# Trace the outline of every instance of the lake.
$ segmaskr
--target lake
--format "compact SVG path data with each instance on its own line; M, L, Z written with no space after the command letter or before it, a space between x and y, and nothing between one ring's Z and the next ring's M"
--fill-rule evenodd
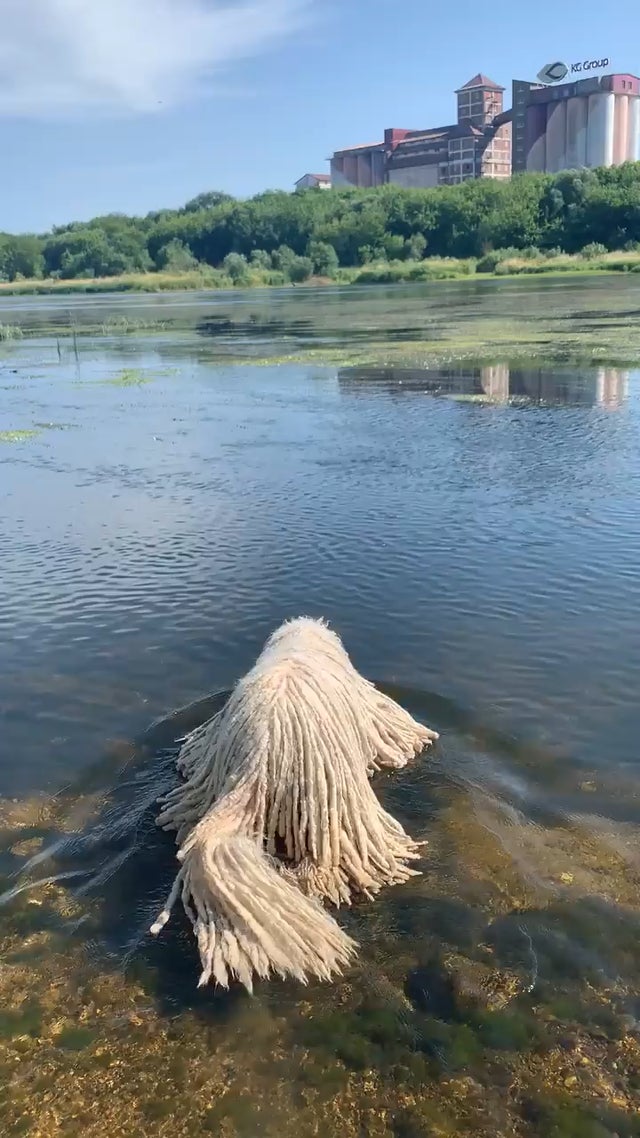
M222 294L1 300L0 322L25 334L0 344L0 466L2 559L0 617L0 871L4 893L0 916L0 1116L5 1134L370 1136L527 1135L598 1138L640 1134L638 683L640 675L640 281L596 278ZM401 773L376 777L374 789L414 837L429 839L422 876L338 917L361 946L354 968L334 986L263 983L255 994L196 992L197 966L190 935L178 919L152 944L146 934L174 870L173 841L155 831L153 802L169 777L178 735L207 718L283 617L323 614L340 633L356 665L442 735L436 748Z

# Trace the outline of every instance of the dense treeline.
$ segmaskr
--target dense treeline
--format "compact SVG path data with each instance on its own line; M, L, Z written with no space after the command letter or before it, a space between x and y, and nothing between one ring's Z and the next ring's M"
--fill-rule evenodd
M257 269L273 282L305 280L313 274L331 277L343 266L428 257L485 258L488 269L492 251L501 249L576 252L587 246L615 249L634 248L640 241L640 162L613 168L564 172L556 175L522 175L505 182L478 180L455 186L413 191L388 185L376 190L311 190L303 193L267 192L243 202L217 192L201 194L181 209L157 211L142 218L115 214L58 227L44 235L0 235L0 280L13 281L25 278L87 278L163 270L185 273L205 265L219 269L234 283L242 284Z

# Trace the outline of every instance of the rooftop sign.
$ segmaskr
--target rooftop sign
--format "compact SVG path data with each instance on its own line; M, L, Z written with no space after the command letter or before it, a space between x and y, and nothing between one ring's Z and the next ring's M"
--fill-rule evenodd
M569 69L567 65L560 61L556 61L546 65L537 73L537 78L541 83L550 84L560 82L567 76Z
M598 60L587 60L575 62L568 65L561 61L555 61L544 66L537 74L538 81L545 84L552 84L560 82L569 75L584 73L608 68L610 60L606 57Z

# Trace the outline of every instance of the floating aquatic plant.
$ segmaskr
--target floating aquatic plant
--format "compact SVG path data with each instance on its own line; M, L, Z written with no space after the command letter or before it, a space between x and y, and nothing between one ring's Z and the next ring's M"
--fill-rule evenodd
M105 381L112 386L123 387L133 387L145 385L151 381L151 376L140 369L132 368L122 369L117 375Z
M17 443L26 442L40 433L40 428L32 428L30 429L24 429L4 430L0 431L0 443Z

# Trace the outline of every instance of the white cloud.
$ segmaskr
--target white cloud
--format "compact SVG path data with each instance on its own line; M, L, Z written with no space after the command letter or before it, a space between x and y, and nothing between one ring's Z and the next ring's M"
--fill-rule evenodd
M0 15L0 115L45 118L81 115L91 112L154 112L193 97L233 61L259 53L300 27L313 0L2 0Z

